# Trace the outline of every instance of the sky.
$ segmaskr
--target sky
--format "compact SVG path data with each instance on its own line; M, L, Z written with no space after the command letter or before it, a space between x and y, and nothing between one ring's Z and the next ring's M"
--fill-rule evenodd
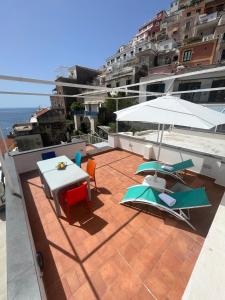
M139 27L152 18L158 12L169 7L171 0L165 0L156 1L150 0L116 0L112 1L106 0L22 0L18 1L14 0L1 1L0 14L0 74L50 80L54 80L61 67L68 67L76 64L97 69L105 63L106 58L114 54L121 44L127 43L136 33ZM0 108L9 107L25 107L50 106L49 97L29 96L18 96L0 95ZM45 93L50 93L54 86L24 84L7 81L0 81L0 90L15 91L25 91Z

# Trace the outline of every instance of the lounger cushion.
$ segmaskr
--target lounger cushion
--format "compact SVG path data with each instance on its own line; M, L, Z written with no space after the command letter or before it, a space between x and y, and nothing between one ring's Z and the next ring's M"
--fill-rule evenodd
M169 206L171 207L175 205L176 201L176 199L175 199L171 196L167 194L163 193L160 193L158 196L159 198Z
M194 166L193 161L190 159L183 161L176 164L171 165L163 164L159 162L155 161L146 162L139 165L136 171L136 174L147 171L155 171L164 173L168 174L169 173L174 173L190 168Z
M202 207L210 206L207 195L204 188L198 188L196 189L191 189L190 191L178 192L172 194L172 196L176 201L175 205L169 209L175 210L180 209L188 209ZM159 197L160 192L148 186L144 185L135 185L137 186L132 186L128 188L127 192L121 202L121 203L134 202L146 203L156 206L164 206L169 207Z
M169 171L173 171L174 168L172 166L166 165L162 165L162 168L165 170Z

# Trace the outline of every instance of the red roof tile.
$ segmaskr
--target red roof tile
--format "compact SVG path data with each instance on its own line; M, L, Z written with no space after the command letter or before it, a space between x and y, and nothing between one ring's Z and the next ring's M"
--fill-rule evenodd
M38 117L44 114L49 111L49 108L44 108L36 112L36 116Z

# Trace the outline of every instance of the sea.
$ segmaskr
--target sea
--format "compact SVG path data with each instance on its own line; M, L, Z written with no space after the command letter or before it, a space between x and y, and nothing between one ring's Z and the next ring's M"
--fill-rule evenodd
M3 132L4 137L7 137L11 130L13 125L17 123L29 122L30 119L32 115L37 109L38 108L0 108L0 126Z

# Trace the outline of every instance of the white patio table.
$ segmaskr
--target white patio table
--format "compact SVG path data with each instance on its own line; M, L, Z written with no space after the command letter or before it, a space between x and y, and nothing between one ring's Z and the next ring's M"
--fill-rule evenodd
M66 156L61 156L50 159L43 160L37 162L37 164L44 187L45 193L48 198L50 198L52 194L55 205L57 215L61 217L61 211L59 203L59 191L64 188L73 184L85 181L87 181L88 187L88 196L90 201L91 199L90 182L89 175L83 170L74 163ZM63 162L67 165L65 169L59 171L56 166L59 162Z

